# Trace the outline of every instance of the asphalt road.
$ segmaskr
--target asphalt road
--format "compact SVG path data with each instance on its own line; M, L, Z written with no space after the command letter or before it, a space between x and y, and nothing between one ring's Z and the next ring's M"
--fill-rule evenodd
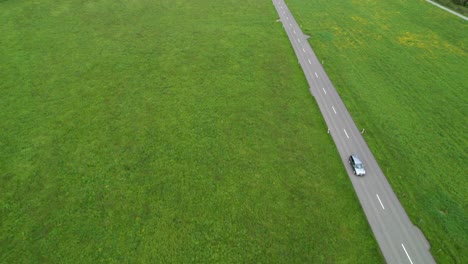
M272 0L284 28L290 40L309 85L311 93L316 100L334 141L371 228L382 253L387 263L431 264L435 262L429 251L430 246L423 234L417 227L413 225L387 180L348 111L309 44L306 37L302 32L283 0ZM357 154L365 165L366 176L362 177L355 176L348 162L350 154ZM359 245L356 245L356 250L359 250Z

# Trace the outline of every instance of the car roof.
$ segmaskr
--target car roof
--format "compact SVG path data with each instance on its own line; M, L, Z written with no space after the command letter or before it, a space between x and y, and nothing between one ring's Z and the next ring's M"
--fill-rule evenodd
M352 154L354 155L351 155L355 163L362 163L358 156L356 154Z

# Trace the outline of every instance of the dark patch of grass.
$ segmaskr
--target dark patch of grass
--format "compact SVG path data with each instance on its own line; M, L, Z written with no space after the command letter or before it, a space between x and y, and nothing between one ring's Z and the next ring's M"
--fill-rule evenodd
M433 1L438 3L455 11L465 16L467 16L468 14L468 5L462 5L463 3L463 1L444 0L433 0Z

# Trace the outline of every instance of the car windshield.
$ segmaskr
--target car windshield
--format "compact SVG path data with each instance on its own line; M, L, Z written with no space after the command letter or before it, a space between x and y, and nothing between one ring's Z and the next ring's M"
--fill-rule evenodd
M360 163L356 163L355 166L357 169L362 169L363 167L364 166Z

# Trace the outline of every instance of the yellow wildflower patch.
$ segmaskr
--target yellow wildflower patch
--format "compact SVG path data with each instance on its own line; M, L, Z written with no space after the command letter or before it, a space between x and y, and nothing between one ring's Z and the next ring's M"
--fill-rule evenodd
M430 52L436 49L443 49L447 52L463 55L463 50L456 46L440 39L439 36L433 33L423 34L417 34L409 32L405 32L402 36L398 37L398 42L402 45L407 46L411 46L426 50Z
M367 20L361 17L357 16L353 16L350 18L355 21L363 24L367 24L368 22Z

